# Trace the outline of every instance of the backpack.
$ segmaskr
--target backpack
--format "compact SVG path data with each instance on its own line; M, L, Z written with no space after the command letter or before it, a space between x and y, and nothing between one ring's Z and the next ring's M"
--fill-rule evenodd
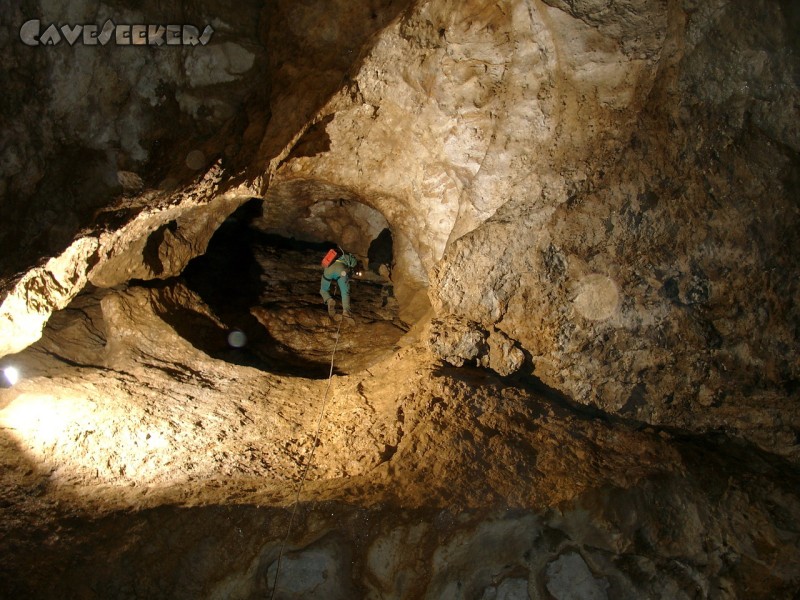
M322 266L326 268L332 264L339 256L339 252L335 249L330 249L324 257L321 262Z

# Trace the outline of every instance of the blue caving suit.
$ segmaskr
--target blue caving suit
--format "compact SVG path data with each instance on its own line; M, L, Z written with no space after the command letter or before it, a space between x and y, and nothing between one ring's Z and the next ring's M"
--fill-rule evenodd
M342 308L345 313L349 313L350 309L350 288L349 281L351 266L348 265L346 261L350 260L355 263L355 258L350 259L351 255L344 255L335 261L324 270L321 281L320 293L325 303L331 298L329 291L333 281L337 281L341 294Z

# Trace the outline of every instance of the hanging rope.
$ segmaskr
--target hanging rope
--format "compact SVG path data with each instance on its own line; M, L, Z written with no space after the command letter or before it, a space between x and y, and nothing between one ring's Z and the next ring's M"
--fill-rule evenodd
M270 596L270 600L274 598L278 585L281 562L285 547L291 532L299 503L303 485L313 460L314 455L318 442L328 394L331 387L335 355L337 350L341 325L344 320L343 315L337 328L334 347L331 357L329 373L327 386L323 395L322 402L314 436L314 440L309 458L302 472L300 481L297 487L295 500L286 534L282 541L277 561L276 567L275 578Z

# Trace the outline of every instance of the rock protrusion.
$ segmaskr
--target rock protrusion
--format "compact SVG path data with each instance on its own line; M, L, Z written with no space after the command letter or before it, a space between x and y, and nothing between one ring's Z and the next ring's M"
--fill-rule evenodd
M442 319L437 319L432 322L430 331L429 344L435 355L451 365L458 367L473 361L476 366L487 367L504 376L510 375L519 370L525 359L523 352L518 348L513 340L497 329L491 328L486 329L478 323L452 316Z

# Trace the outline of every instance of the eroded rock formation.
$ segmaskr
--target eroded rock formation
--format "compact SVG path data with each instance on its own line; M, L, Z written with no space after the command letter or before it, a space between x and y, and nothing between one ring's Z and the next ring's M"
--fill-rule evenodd
M55 597L55 580L74 597L253 598L271 594L297 482L314 456L285 549L276 597L461 598L792 598L800 587L798 467L798 230L798 42L800 12L790 1L766 0L738 4L684 0L335 1L161 4L17 3L0 2L5 60L0 190L6 224L0 231L0 366L17 365L24 380L0 391L2 482L3 587L15 596ZM215 34L205 47L24 46L18 28L29 18L61 23L126 22L211 24ZM382 231L391 233L391 251L353 285L356 326L337 331L317 297L322 247L336 242L367 262ZM326 380L334 346L334 377Z

